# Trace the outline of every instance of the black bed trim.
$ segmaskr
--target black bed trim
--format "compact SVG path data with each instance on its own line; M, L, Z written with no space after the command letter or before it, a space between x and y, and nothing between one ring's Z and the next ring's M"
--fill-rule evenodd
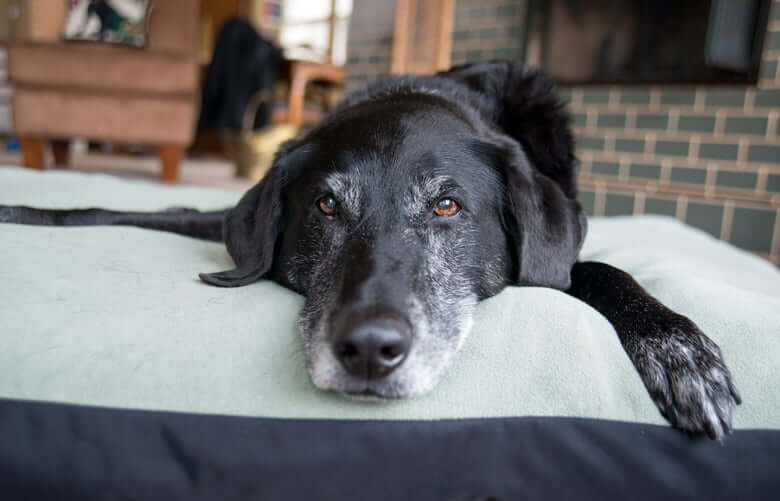
M237 417L119 409L0 399L0 497L7 499L136 499L140 500L213 499L391 499L502 500L525 499L776 499L780 490L780 430L738 430L721 444L691 437L664 426L578 418L497 418L424 421L307 420Z

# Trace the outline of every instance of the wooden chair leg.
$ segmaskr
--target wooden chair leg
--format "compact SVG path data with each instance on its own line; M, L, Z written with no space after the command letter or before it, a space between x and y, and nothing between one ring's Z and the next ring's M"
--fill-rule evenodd
M20 142L23 158L24 166L30 169L40 170L44 170L45 151L46 141L41 138L20 138Z
M61 167L65 167L69 166L70 142L67 140L51 140L50 145L52 149L55 165Z
M174 183L178 181L179 177L179 166L184 152L184 148L180 146L173 146L168 145L164 146L160 146L158 152L161 162L162 169L161 172L161 181L168 183Z

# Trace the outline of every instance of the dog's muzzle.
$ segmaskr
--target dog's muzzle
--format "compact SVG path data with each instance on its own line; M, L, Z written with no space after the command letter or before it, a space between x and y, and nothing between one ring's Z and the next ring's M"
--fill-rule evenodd
M332 348L336 357L347 372L354 377L366 380L373 380L385 377L401 365L406 358L411 345L411 329L408 322L389 316L368 317L356 322L350 322L349 317L355 318L350 315L342 317L341 328L337 329L337 334L332 342Z

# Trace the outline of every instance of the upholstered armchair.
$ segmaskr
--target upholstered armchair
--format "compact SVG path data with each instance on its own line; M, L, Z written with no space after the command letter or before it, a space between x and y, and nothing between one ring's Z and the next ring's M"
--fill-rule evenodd
M12 109L15 132L20 139L25 166L43 170L47 142L75 137L156 146L162 164L161 177L166 182L177 181L180 158L193 137L196 117L196 99L199 83L197 56L198 2L191 0L154 1L148 22L148 42L145 48L87 42L60 41L58 32L23 40L12 40L9 44L8 58L9 79L13 86ZM46 19L41 24L61 30L65 14L63 0L32 0L27 22L34 24L36 15ZM62 149L54 148L56 162L68 162ZM62 22L52 22L52 16L60 16Z

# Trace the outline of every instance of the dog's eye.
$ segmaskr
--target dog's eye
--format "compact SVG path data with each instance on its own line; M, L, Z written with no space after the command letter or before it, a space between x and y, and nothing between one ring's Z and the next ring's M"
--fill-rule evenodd
M435 204L434 209L434 213L438 216L452 216L456 214L460 211L460 206L453 199L449 198L442 198Z
M335 216L338 212L338 205L336 201L333 197L329 196L324 196L318 200L317 204L322 213L329 217Z

